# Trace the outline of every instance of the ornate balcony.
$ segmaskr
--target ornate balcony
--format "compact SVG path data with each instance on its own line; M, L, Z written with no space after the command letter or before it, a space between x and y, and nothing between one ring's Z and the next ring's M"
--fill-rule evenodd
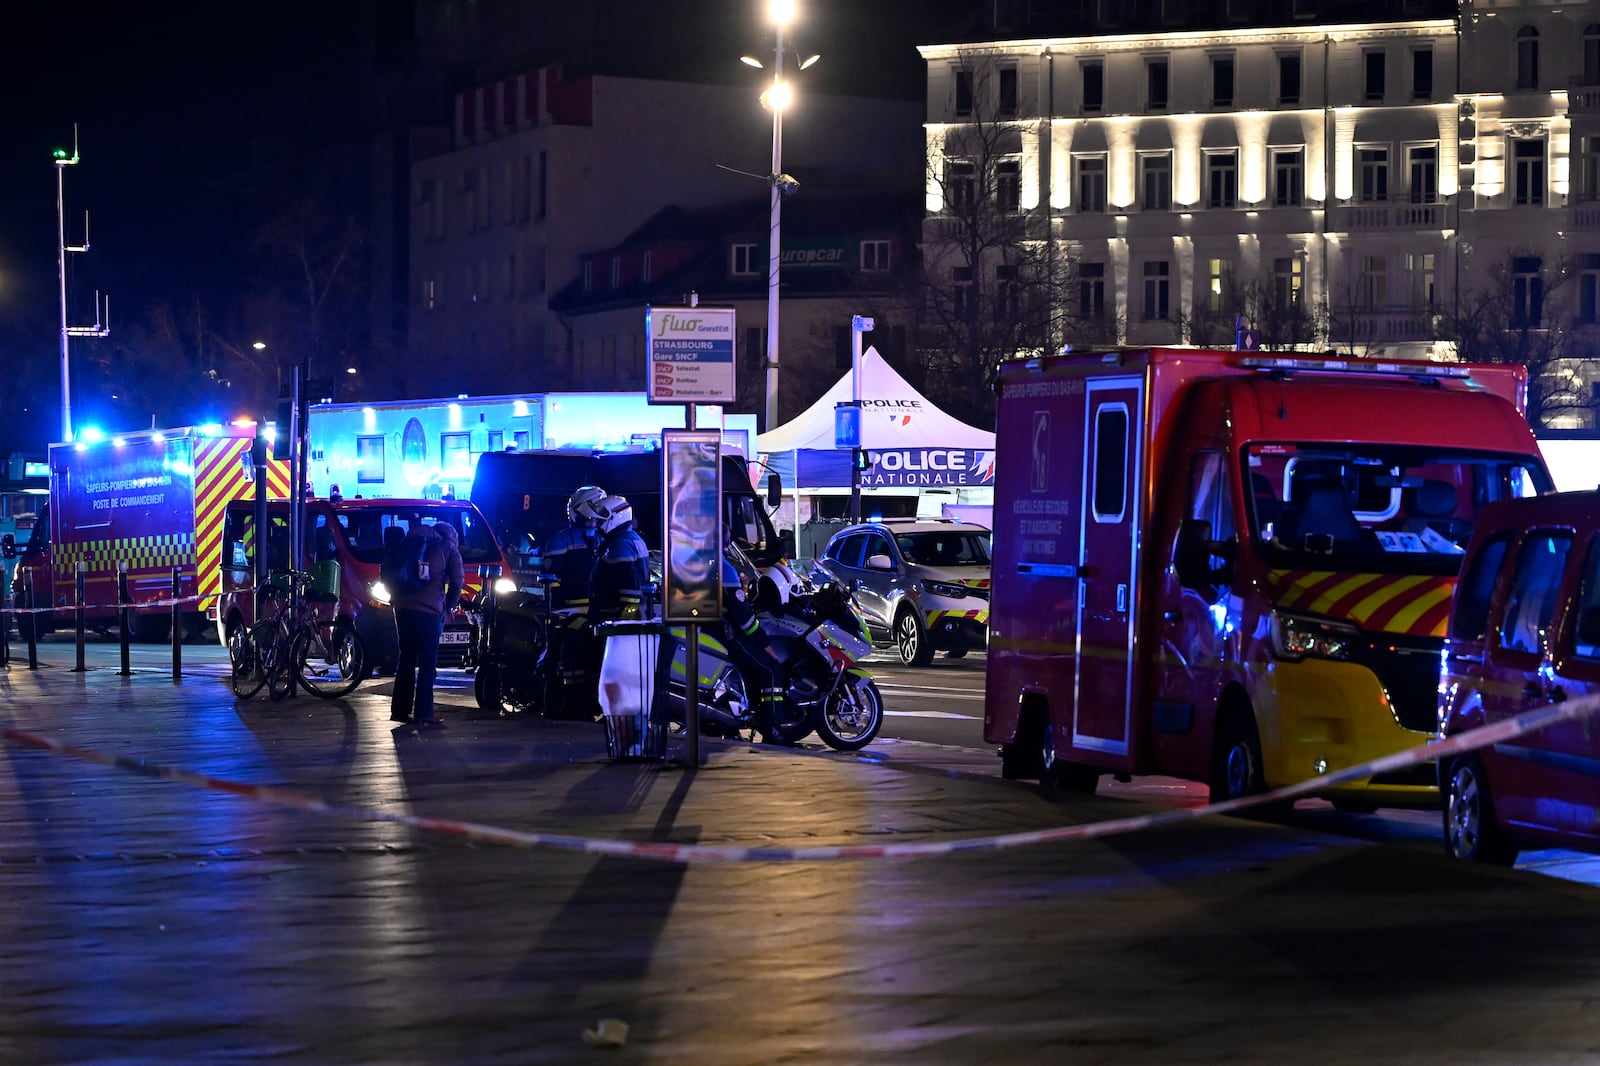
M1456 229L1456 206L1454 202L1441 200L1428 203L1414 203L1407 199L1396 199L1384 201L1346 202L1329 212L1328 229L1334 232L1368 231L1386 229Z

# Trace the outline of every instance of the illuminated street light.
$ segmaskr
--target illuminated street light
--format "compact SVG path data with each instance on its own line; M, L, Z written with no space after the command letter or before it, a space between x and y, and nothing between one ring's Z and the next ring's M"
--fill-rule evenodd
M796 0L769 0L767 11L769 20L776 30L772 84L761 94L761 102L772 114L772 131L771 169L769 174L770 204L767 351L765 373L765 429L769 431L778 425L779 319L779 294L781 199L798 191L798 181L782 172L782 113L793 104L794 88L783 76L784 54L784 32L797 16ZM816 63L821 56L814 54L797 63L797 69L804 70ZM751 56L741 56L739 61L759 69L766 69L759 60Z

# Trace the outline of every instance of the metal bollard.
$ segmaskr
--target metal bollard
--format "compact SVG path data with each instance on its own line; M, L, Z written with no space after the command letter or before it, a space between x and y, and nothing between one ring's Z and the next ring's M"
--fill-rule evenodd
M74 672L86 672L85 654L86 630L85 595L86 563L81 561L75 564L75 635L76 651Z
M127 563L118 563L117 588L119 611L119 639L120 665L119 676L131 676L130 647L130 634L132 613L127 570Z
M10 661L9 630L13 615L12 585L8 581L4 588L0 590L0 666L9 669Z
M178 602L181 592L181 567L175 565L172 569L171 592L172 603L171 611L172 681L177 682L181 680L181 658L182 630L180 618L180 606Z
M37 643L37 633L40 615L35 612L35 602L33 576L33 567L24 568L24 583L27 606L30 612L28 625L26 629L29 669L38 670ZM19 628L23 627L19 620Z

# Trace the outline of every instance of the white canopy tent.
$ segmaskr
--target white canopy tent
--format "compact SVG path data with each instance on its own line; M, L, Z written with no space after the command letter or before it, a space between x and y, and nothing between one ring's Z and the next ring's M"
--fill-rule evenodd
M995 434L956 419L934 405L903 378L871 347L861 358L861 448L870 454L871 464L862 474L861 484L868 493L906 491L929 500L939 497L966 500L973 495L986 504L993 486ZM847 372L817 401L791 421L757 437L757 451L767 469L779 473L786 490L794 495L796 525L801 521L801 496L831 495L851 487L851 449L835 447L835 409L854 398L853 374Z

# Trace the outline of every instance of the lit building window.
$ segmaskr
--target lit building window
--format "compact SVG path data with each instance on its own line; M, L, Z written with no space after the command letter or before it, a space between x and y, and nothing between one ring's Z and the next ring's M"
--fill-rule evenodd
M1220 313L1225 309L1230 291L1232 266L1229 260L1222 258L1212 258L1207 261L1207 286L1206 301L1208 310L1214 313Z
M1435 305L1435 256L1431 253L1407 253L1405 259L1411 306L1414 311L1432 312Z
M947 163L946 170L946 205L948 210L955 212L971 210L976 205L976 166L972 162L958 160Z
M1274 261L1274 292L1278 307L1285 308L1297 305L1301 299L1303 280L1303 260L1298 256L1277 258Z

